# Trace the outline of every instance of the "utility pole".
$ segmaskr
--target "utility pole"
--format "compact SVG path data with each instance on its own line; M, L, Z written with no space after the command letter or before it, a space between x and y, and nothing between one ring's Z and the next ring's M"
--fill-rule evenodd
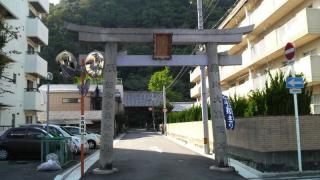
M164 129L164 134L167 135L167 126L166 128L167 124L167 117L166 112L167 114L166 101L166 90L164 85L163 88L163 106L164 120L164 125L163 129L164 127L163 131Z
M203 140L204 146L204 152L205 154L209 154L209 144L208 121L208 114L207 109L208 111L207 102L206 81L205 68L205 66L200 66L201 76L200 75L201 83L201 99L202 115L202 119L204 136ZM202 0L197 0L197 4L198 20L198 29L201 30L203 29L203 19L202 4Z

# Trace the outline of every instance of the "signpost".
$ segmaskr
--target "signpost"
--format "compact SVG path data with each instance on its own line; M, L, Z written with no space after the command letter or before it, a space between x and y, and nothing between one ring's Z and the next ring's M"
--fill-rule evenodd
M304 82L303 78L299 77L288 77L286 80L286 87L292 89L290 88L300 89L304 88Z
M300 93L301 93L301 89L302 89L304 85L303 80L302 78L296 77L295 76L294 65L293 67L294 61L295 51L295 47L293 43L290 42L286 44L285 49L285 56L288 61L288 64L292 65L291 66L292 74L293 77L288 77L286 81L286 87L290 89L290 93L293 94L294 100L295 117L297 145L298 162L299 170L300 174L302 171L302 166L301 153L300 134L300 127L298 111L297 94Z

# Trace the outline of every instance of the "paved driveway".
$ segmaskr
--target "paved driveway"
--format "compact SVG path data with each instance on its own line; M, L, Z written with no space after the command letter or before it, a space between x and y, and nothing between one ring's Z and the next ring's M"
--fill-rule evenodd
M120 172L110 175L93 175L91 170L99 165L97 163L89 170L83 179L97 179L120 180L153 180L157 179L162 180L221 180L243 179L234 172L221 172L209 170L209 166L213 164L212 160L198 155L191 151L170 141L166 138L156 133L140 131L131 131L116 145L114 155L114 167L118 168Z

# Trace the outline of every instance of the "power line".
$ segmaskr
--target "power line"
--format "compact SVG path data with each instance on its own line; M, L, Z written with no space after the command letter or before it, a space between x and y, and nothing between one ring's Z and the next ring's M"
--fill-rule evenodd
M169 88L174 86L177 82L185 73L188 68L185 67L187 66L183 66L180 70L176 77L174 79L166 88L166 90L169 89ZM206 22L213 11L217 6L219 2L219 0L211 0L207 8L206 7L206 11L212 7L213 4L213 7L208 13L203 22L203 24ZM191 55L195 53L197 49L197 46L195 46L192 51L191 54ZM186 51L185 49L184 52Z
M217 6L219 2L219 0L216 0L216 1L213 7L209 12L205 18L204 19L204 24L206 22L213 11Z

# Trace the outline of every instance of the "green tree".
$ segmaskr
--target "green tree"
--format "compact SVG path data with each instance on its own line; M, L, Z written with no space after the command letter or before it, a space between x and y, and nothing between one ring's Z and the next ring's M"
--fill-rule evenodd
M150 80L148 84L148 89L151 91L161 91L163 90L163 86L168 87L168 85L172 83L173 79L171 75L170 76L170 71L168 67L165 67L163 70L156 72L152 75Z
M171 75L170 74L170 69L167 67L163 68L165 69L156 72L152 75L149 81L148 86L148 90L153 91L161 91L163 90L163 86L168 87L173 81L173 79ZM166 93L169 100L170 101L181 101L183 100L183 96L180 92L174 91L171 89L167 89L167 91Z
M290 115L294 114L294 105L293 98L289 91L286 87L286 79L284 76L283 72L279 71L281 72L275 74L274 78L269 72L270 83L266 82L266 90L265 88L266 100L267 114L270 115ZM312 93L308 86L307 82L304 79L305 85L303 89L302 88L302 93L298 95L298 102L299 114L310 114L310 110L311 96ZM303 77L303 74L296 74L297 77Z

